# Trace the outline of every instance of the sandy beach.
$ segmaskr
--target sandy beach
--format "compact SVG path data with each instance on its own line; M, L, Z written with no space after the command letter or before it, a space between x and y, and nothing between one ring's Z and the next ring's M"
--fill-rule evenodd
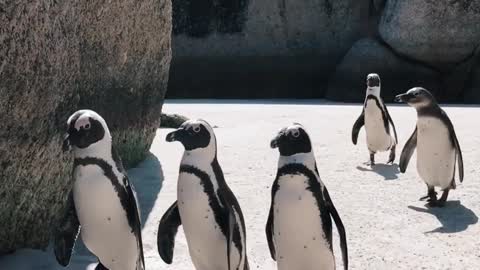
M412 159L406 173L401 175L397 164L404 144L414 129L416 118L414 109L401 105L388 104L390 113L397 128L399 139L396 162L392 166L383 164L388 160L388 152L377 154L377 165L371 168L364 164L368 161L364 128L360 133L358 146L354 146L350 140L352 126L361 111L361 104L343 104L320 101L255 101L169 100L164 106L163 111L207 120L215 129L218 145L218 158L227 182L237 197L245 215L247 230L247 248L251 269L274 270L277 266L270 256L264 231L270 202L270 189L277 169L278 151L270 149L269 142L279 129L294 122L302 123L310 134L316 156L319 172L346 227L349 251L350 269L477 269L480 259L480 229L477 215L480 211L479 151L480 139L478 119L480 107L457 106L453 105L443 106L453 123L463 152L466 179L450 195L446 207L441 209L430 209L417 199L426 194L427 188L416 172L416 154ZM137 167L129 170L129 176L138 193L144 223L143 236L146 266L148 270L193 270L183 232L179 229L172 265L166 265L158 256L156 240L158 222L166 210L176 199L176 189L179 163L184 149L180 143L166 143L165 136L170 129L159 129L148 158ZM0 270L45 270L64 269L56 263L51 249L46 251L21 250L11 255L0 258ZM69 269L76 270L93 269L94 259L79 242ZM334 244L338 270L342 266L338 237L334 231Z

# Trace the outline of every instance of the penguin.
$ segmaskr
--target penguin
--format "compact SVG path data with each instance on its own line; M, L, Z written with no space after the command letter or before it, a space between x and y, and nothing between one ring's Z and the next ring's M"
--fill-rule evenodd
M305 270L335 270L335 258L332 247L332 218L335 223L339 234L344 270L348 269L348 255L346 235L343 223L332 201L325 185L321 180L317 169L316 162L309 135L303 126L299 124L294 124L288 127L283 128L271 142L271 147L279 149L280 155L276 177L271 190L271 204L265 230L269 248L272 259L277 261L278 270L290 270L294 269Z
M68 128L63 144L63 151L73 150L74 157L73 174L74 181L72 189L68 196L66 210L55 233L54 246L54 252L59 265L68 266L74 246L79 232L86 247L97 257L99 262L95 270L145 270L141 231L141 223L139 209L135 191L129 180L120 158L116 153L112 145L111 135L105 120L96 112L89 110L79 110L69 117L67 124Z
M380 96L381 86L380 75L373 73L367 75L367 85L366 96L362 112L354 124L352 130L352 142L356 146L359 132L362 126L365 125L367 144L370 154L370 164L371 166L375 165L375 154L380 151L390 151L389 159L387 164L394 164L396 153L396 146L398 142L396 128L385 104ZM393 131L394 137L391 136L390 124Z
M227 184L217 158L217 146L215 134L211 126L205 120L189 120L184 123L176 130L166 135L167 142L180 141L185 149L180 165L177 190L177 199L164 214L159 223L157 238L158 252L166 264L172 264L175 237L179 226L183 225L190 255L196 270L248 270L249 266L246 251L246 231L244 219L239 203Z
M400 102L404 102L417 110L417 123L414 131L406 143L400 157L400 171L405 174L409 161L416 147L417 149L417 169L418 173L427 186L427 195L419 199L421 200L428 199L429 206L434 207L441 207L445 205L450 189L456 189L455 177L456 171L456 162L458 165L458 174L460 182L463 182L464 172L462 152L452 123L446 113L441 109L433 95L426 89L419 87L415 87L402 94L396 96L395 101ZM434 187L439 187L443 192L441 198L437 201L437 194Z

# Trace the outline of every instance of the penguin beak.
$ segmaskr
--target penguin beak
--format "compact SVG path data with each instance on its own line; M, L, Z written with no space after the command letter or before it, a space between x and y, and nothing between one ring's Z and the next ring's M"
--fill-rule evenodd
M185 130L183 129L178 129L174 131L169 133L166 137L166 141L169 142L179 141L181 142L184 137Z
M279 143L281 136L280 134L278 135L274 138L271 141L270 145L272 149L274 149L278 147L279 145Z
M70 151L72 147L71 148L70 136L67 132L64 136L63 145L62 143L62 148L63 152Z
M396 102L403 102L408 103L409 99L410 101L411 96L408 94L399 94L401 95L397 95L394 100Z
M168 133L166 137L166 141L169 142L171 142L176 141L176 137L175 139L176 135L175 137L177 131L173 131L173 132Z

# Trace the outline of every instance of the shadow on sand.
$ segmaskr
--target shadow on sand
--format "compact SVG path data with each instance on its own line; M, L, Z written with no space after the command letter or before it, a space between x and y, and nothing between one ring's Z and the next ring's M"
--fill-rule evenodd
M161 190L164 178L162 167L156 156L151 153L149 153L144 161L140 163L137 167L128 170L129 179L135 188L140 205L142 225L144 225L155 203L158 194Z
M367 167L357 166L356 168L361 171L364 172L374 172L382 176L387 180L393 180L398 179L398 175L400 172L398 164L389 165L385 164L376 164L372 167Z
M470 209L462 205L457 199L456 201L447 201L445 206L442 208L433 208L426 206L428 208L421 208L413 206L408 206L408 208L419 212L426 213L433 215L438 219L442 226L426 233L455 233L465 231L469 226L477 223L478 219L477 215Z

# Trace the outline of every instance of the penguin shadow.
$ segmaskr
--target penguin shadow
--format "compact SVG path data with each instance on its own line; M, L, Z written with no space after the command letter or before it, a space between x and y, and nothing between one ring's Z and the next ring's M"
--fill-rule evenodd
M424 233L456 233L464 231L471 225L475 225L478 221L478 216L470 209L461 204L459 200L453 201L447 201L445 206L441 208L430 207L426 205L426 208L422 208L414 206L408 206L408 208L422 213L427 213L435 216L442 225L442 226L432 230Z
M384 177L385 180L394 180L398 179L398 174L400 174L399 165L397 164L387 165L389 164L376 164L372 166L365 166L367 165L361 166L356 166L357 170L364 172L373 172L380 175Z
M147 158L134 168L128 169L128 176L130 181L134 187L136 192L139 205L141 212L141 216L142 226L144 226L149 214L152 210L163 183L164 179L163 169L160 162L154 154L148 153Z

